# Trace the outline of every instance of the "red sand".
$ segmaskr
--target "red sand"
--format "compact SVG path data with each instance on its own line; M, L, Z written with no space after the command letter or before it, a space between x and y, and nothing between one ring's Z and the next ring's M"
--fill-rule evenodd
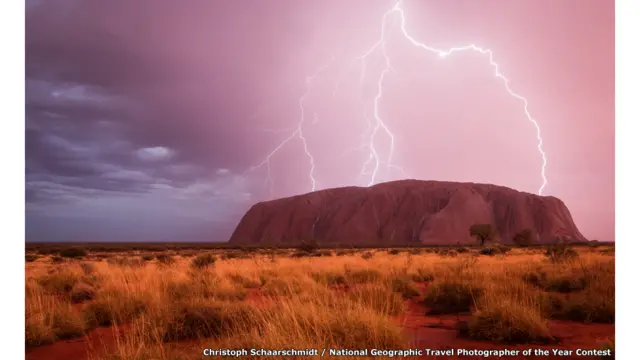
M81 360L88 359L90 354L107 350L112 351L116 348L117 342L117 338L116 334L120 333L120 339L126 330L126 326L117 328L111 327L103 327L94 329L86 336L68 340L58 341L52 344L31 348L26 350L26 360Z

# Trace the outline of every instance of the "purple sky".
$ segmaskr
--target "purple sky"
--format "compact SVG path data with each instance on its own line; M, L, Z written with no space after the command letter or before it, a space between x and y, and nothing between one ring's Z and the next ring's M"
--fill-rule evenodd
M381 163L374 177L375 161L364 166L369 156L367 122L375 126L373 112L378 80L386 64L380 47L363 62L351 62L379 41L385 12L393 7L394 0L259 1L67 0L54 2L26 0L26 162L27 240L165 241L226 240L242 215L255 201L311 191L314 179L318 189L405 178L397 168L387 167L391 139L381 129L372 141ZM527 98L530 112L541 128L548 183L542 194L560 197L568 206L579 228L589 239L614 240L614 3L600 0L444 1L405 0L402 5L409 35L431 47L444 48L472 44L491 49L513 91ZM489 182L536 194L542 182L535 127L527 119L522 102L510 96L484 55L467 51L443 58L412 46L399 29L400 12L387 16L385 50L394 71L385 76L377 113L394 137L393 163L414 179ZM311 163L299 136L291 140L270 158L271 182L267 182L267 164L248 172L296 130L302 113L298 102L305 91L303 133L314 167L310 179ZM321 70L307 88L304 80Z

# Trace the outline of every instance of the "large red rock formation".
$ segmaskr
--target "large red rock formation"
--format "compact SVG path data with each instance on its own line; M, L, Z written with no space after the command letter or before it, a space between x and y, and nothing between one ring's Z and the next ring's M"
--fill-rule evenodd
M499 232L497 241L508 244L515 233L525 229L532 229L538 242L545 243L556 241L559 236L572 241L586 241L572 220L570 212L560 199L549 196L540 196L490 184L485 184L408 180L401 180L368 187L349 187L329 189L255 204L243 217L231 237L230 244L272 245L298 245L302 241L314 239L320 245L338 244L347 245L408 245L412 244L437 245L472 244L477 241L469 235L469 227L475 223L492 223Z

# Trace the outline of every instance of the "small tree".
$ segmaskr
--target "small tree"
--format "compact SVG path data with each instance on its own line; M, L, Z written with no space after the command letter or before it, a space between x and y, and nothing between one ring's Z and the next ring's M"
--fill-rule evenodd
M480 242L483 247L485 242L491 240L495 237L496 233L495 229L494 229L493 225L489 224L475 224L469 227L469 235L474 237Z
M530 229L525 229L513 235L513 241L516 245L523 246L527 246L533 243L534 239L533 231Z

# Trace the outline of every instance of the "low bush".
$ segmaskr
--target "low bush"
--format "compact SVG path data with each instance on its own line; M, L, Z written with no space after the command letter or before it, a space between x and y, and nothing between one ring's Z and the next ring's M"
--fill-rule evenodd
M153 254L143 254L142 256L141 254L141 259L145 261L152 261L155 257L155 255Z
M556 244L548 246L545 252L545 256L547 256L551 262L557 263L569 261L578 257L578 253L567 245L563 244Z
M203 269L214 265L216 260L214 256L211 254L202 254L197 256L193 259L191 263L193 267L199 269Z
M504 298L497 302L492 301L483 303L469 321L460 330L462 334L477 340L487 340L502 343L553 343L557 341L552 335L542 315L536 308L525 305L508 298Z
M474 285L469 281L457 278L450 278L448 279L437 279L429 286L424 301L425 305L430 307L429 314L443 314L463 312L469 311L474 305L476 299L482 294L482 289Z
M77 282L73 287L70 292L70 298L72 303L80 303L84 301L91 300L95 297L96 293L95 289L92 286L82 282Z
M175 261L174 257L168 254L158 254L156 257L156 259L159 264L166 265L170 265L174 263Z
M374 254L371 252L364 252L361 256L363 259L367 260L373 258Z
M85 249L76 247L72 247L70 248L66 248L60 251L59 254L61 257L68 258L76 258L83 257L87 255L87 251Z
M391 286L392 290L400 294L404 299L410 299L421 294L418 289L410 278L406 277L396 277L391 280Z
M486 248L482 248L479 252L480 255L485 255L492 256L498 254L498 252L496 248L492 247L484 247Z

